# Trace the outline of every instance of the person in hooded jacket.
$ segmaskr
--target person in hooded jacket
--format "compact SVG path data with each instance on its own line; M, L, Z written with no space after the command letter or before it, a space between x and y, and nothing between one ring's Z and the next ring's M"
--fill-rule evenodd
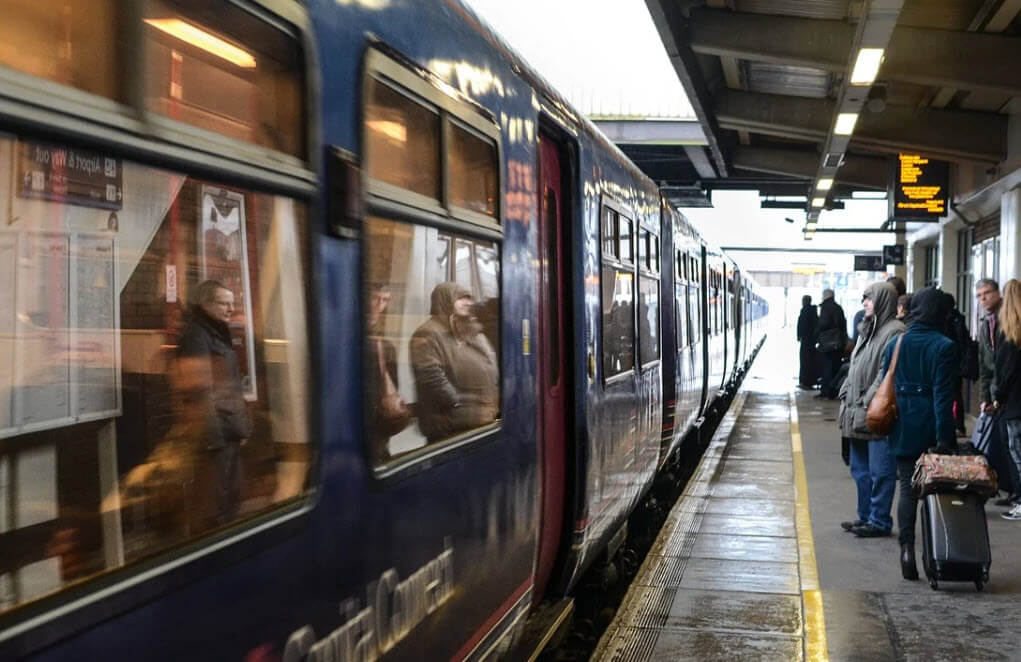
M805 295L802 299L802 308L797 323L797 339L800 343L800 360L799 383L803 389L812 389L818 379L818 354L815 347L816 333L816 327L818 323L818 317L816 308L812 303L811 295Z
M499 402L497 357L472 312L473 299L467 289L457 283L446 282L435 286L431 296L431 317L414 332L409 346L417 393L416 413L421 431L431 443L461 432L493 422L497 418Z
M841 404L839 419L842 436L850 441L850 469L857 488L857 520L842 522L841 527L861 537L888 536L892 529L891 509L895 490L896 473L887 438L870 433L866 424L866 412L875 390L873 384L881 366L883 351L891 339L904 332L905 325L896 318L897 293L893 285L885 282L873 284L866 288L863 300L865 311L860 337L851 355L848 375L839 393Z
M915 464L921 454L936 445L938 452L952 453L956 444L955 425L952 410L954 384L958 367L958 359L956 345L941 332L949 311L948 300L938 288L926 287L912 294L908 328L903 337L894 376L898 414L889 436L891 452L896 459L899 488L897 511L902 575L905 579L914 580L918 578L914 549L918 499L911 485ZM877 389L892 359L897 342L894 338L886 345L882 367L872 387L873 391Z

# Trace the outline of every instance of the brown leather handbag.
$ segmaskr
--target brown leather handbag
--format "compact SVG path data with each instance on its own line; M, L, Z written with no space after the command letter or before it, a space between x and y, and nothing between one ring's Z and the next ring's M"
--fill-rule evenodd
M866 413L866 424L869 431L874 434L886 436L891 431L898 414L894 379L903 333L898 339L889 367L877 391L868 405Z

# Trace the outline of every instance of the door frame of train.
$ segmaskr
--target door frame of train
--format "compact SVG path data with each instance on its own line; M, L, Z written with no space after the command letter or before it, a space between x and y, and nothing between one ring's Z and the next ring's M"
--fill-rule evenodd
M556 585L565 557L565 542L571 519L569 498L576 484L575 463L568 461L576 455L574 437L569 433L574 427L574 380L575 355L573 343L574 297L575 282L571 245L573 223L577 210L577 145L573 138L560 129L554 120L540 116L536 158L537 205L536 254L540 265L537 278L536 371L537 400L536 405L537 441L540 493L534 595L539 601L549 585ZM545 213L545 195L543 161L544 143L555 153L559 194L557 249L559 297L559 327L551 331L559 336L559 394L550 394L547 382L552 363L549 351L553 344L547 342L550 301L545 287L549 280L545 248L548 228ZM551 415L556 417L558 430L548 437L546 432ZM546 402L554 402L559 396L559 407L546 407ZM548 439L559 446L551 449Z

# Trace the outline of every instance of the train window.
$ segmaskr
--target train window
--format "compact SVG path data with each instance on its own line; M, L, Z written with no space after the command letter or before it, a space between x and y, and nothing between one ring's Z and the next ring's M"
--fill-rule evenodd
M121 1L117 0L35 0L31 2L17 2L17 11L5 11L0 26L0 65L120 102L124 101L119 78L126 44L118 37Z
M603 259L619 259L618 227L619 215L616 211L608 207L604 207L602 218L602 233Z
M602 269L602 305L603 373L607 379L633 370L635 361L634 348L634 278L633 274L610 265L604 265Z
M440 200L440 117L435 110L419 103L396 90L388 84L373 77L369 84L368 102L365 111L367 169L369 177L435 200Z
M640 269L649 269L649 239L650 233L646 230L642 228L639 228L637 245L638 243L638 253L637 262Z
M196 0L151 0L145 5L143 17L146 48L146 106L149 111L239 140L302 157L305 151L302 63L299 41L231 3L220 3L214 12ZM105 43L98 51L106 51Z
M495 145L492 140L482 137L454 122L450 122L449 159L449 200L452 205L495 218L497 214L497 201L499 193L497 171L497 153Z
M619 233L619 248L618 257L622 262L630 264L634 263L632 221L620 214L618 227Z
M646 365L659 359L659 282L655 277L641 276L639 284L639 307L638 316L639 338L639 355L641 364Z
M658 236L654 234L650 234L649 257L649 269L654 272L659 273L660 269L659 241Z
M372 461L377 465L497 422L500 414L499 307L499 255L497 243L454 234L455 260L450 272L437 269L438 261L430 252L446 243L436 228L373 217L367 218L365 272L367 312L364 375L366 437Z
M19 136L0 137L0 181L17 183L0 191L0 204L11 216L0 234L0 520L0 613L79 581L188 544L214 530L243 521L300 499L309 488L316 448L308 426L309 381L307 208L295 199L130 161L113 154ZM61 190L53 184L58 167L81 187Z

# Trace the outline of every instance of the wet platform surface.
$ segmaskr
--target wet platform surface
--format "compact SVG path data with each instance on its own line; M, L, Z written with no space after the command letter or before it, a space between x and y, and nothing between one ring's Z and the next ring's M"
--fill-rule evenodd
M1000 519L1001 507L986 505L994 558L986 591L977 594L972 583L943 583L934 592L924 580L912 582L901 579L896 537L860 539L840 529L840 521L854 518L855 487L841 458L836 403L793 391L786 376L797 363L781 335L765 347L648 556L592 660L650 660L1021 660L1021 539L1021 523Z

